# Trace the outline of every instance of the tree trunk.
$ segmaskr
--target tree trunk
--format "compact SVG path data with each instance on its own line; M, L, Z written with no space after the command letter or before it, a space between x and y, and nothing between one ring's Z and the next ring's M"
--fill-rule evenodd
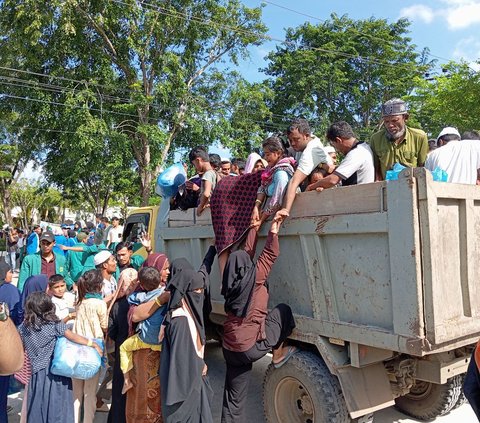
M143 207L148 206L149 202L150 194L150 190L152 179L152 172L145 168L141 169L139 166L140 177L141 183L141 206Z
M5 188L3 192L2 201L2 205L6 223L10 226L13 226L13 220L11 212L11 196L8 188Z

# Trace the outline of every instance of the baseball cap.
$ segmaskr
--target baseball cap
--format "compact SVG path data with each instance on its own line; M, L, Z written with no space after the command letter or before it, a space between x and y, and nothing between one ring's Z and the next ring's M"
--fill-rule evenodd
M404 101L398 98L394 98L385 102L382 106L382 116L387 116L402 115L407 113L408 111L406 104Z
M457 135L460 139L460 134L458 130L456 128L452 127L446 127L442 129L437 138L437 142L442 137L446 135Z
M39 239L40 242L44 240L46 240L51 243L51 242L55 242L55 238L53 233L49 231L44 231L46 232L43 232Z
M97 266L107 261L112 255L109 251L105 250L102 250L94 256L94 265Z
M330 153L336 153L336 151L334 147L329 145L324 147L323 148L325 152L325 153L329 154Z

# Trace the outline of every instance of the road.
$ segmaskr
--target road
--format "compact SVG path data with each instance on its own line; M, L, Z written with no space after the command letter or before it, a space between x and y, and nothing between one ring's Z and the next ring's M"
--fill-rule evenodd
M210 381L215 393L214 397L213 414L215 422L220 422L223 384L225 369L223 358L220 345L215 342L209 342L207 346L206 355L206 360L208 365ZM255 364L250 385L248 409L248 421L253 421L256 423L266 423L263 416L262 393L262 385L264 373L271 359L272 358L267 356ZM435 423L463 423L476 422L475 416L469 405L466 404L445 416L436 419ZM375 413L374 420L375 423L412 423L419 421L407 417L392 407ZM16 394L9 397L9 404L15 407L14 412L9 415L9 423L17 423L20 421L19 413L21 405L21 395ZM97 413L94 423L105 423L107 420L107 413Z

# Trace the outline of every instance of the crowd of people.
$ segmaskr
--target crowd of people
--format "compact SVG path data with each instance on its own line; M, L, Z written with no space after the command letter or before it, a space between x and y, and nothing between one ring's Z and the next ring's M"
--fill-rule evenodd
M333 123L326 132L327 147L313 134L306 119L294 119L287 129L286 138L271 135L262 144L263 154L253 153L244 160L225 160L201 147L192 148L188 158L197 173L184 184L170 203L171 208L195 208L199 217L210 207L215 235L214 245L209 248L199 269L195 269L185 258L170 260L165 254L153 252L149 235L143 235L140 240L147 253L146 259L134 252L134 245L122 240L123 229L118 219L96 215L96 221L83 228L79 222L72 228L62 224L60 235L34 225L27 238L20 229L10 228L6 231L8 272L0 289L0 321L11 321L17 325L25 354L22 368L14 377L25 384L22 421L45 423L91 423L97 411L108 411L108 422L213 422L211 404L213 400L205 362L206 326L210 309L210 290L220 288L226 303L222 345L226 366L226 374L222 407L222 423L245 422L249 380L253 363L271 351L274 368L282 367L298 350L286 341L296 326L292 312L288 304L280 304L268 311L268 275L280 252L278 233L283 220L289 216L296 194L301 191L321 191L334 187L369 183L385 179L387 172L397 163L409 167L443 168L448 174L449 182L475 184L480 163L480 142L472 131L464 141L455 128L447 127L439 135L434 147L423 131L407 126L408 111L403 100L393 99L382 105L383 127L368 143L358 140L351 126L343 121ZM95 348L107 364L90 379L69 379L50 372L56 339L63 336L73 342ZM0 376L0 422L7 421L7 394L12 376ZM254 261L259 228L269 224L267 240L258 258ZM215 257L218 257L221 279L220 287L210 283L209 276ZM17 287L12 284L14 273L18 275ZM94 340L104 340L103 350Z

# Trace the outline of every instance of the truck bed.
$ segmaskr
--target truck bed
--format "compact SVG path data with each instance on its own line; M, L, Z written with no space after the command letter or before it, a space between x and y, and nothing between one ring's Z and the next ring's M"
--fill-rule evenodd
M474 343L480 335L480 308L479 287L474 278L479 274L480 252L477 234L480 227L480 187L434 182L429 172L423 169L407 169L400 176L399 180L325 190L321 193L311 192L298 194L290 215L280 230L280 255L269 277L270 307L282 302L290 304L298 325L292 337L311 343L319 336L417 356L440 352ZM161 228L156 249L165 251L170 258L185 257L198 267L214 236L208 212L197 220L193 210L171 212L167 227ZM213 319L221 323L223 308L218 269L215 265L211 277L212 285ZM262 229L257 251L261 251L268 229L268 221Z

